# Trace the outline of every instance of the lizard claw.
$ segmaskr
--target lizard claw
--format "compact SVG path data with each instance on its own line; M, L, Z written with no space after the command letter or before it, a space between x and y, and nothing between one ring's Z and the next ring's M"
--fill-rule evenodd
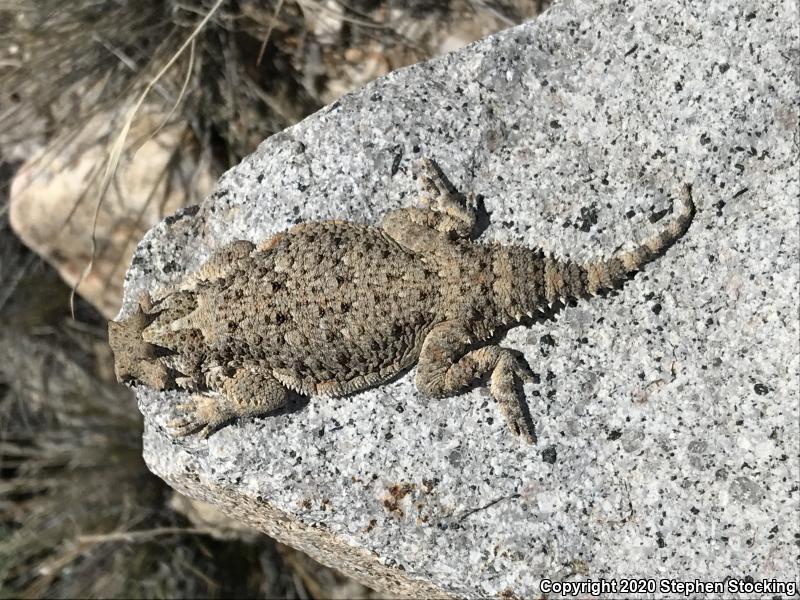
M192 434L202 427L202 424L199 424L191 418L183 417L179 417L170 420L167 424L167 427L172 435L176 437L183 437Z

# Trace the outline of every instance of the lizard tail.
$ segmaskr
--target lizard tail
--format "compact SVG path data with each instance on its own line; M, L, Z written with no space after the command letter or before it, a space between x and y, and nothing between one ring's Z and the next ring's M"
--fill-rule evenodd
M691 225L696 211L691 192L691 186L687 183L681 190L680 195L681 207L678 213L663 229L646 240L635 249L616 253L609 258L591 262L581 265L573 262L549 261L546 266L545 279L547 286L546 294L549 301L590 296L619 287L625 281L637 273L645 265L663 254L670 246L684 235Z

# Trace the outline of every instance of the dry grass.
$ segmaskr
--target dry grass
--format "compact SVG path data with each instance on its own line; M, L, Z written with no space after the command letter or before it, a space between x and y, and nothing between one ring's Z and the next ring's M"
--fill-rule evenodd
M50 279L48 290L59 302L47 302L43 308L36 303L40 265L23 277L16 297L0 314L0 320L13 317L17 327L3 327L0 339L0 597L116 597L170 598L181 597L219 597L261 595L296 596L292 579L279 573L281 564L269 539L250 544L215 540L166 507L171 491L148 472L141 458L141 420L130 392L96 375L107 361L102 320L92 316L91 308L82 305L79 324L67 319L64 301L69 290Z

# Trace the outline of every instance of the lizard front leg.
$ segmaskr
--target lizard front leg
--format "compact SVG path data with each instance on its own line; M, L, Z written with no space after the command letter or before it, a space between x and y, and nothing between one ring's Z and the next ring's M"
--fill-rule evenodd
M222 379L218 390L193 394L190 402L178 405L181 416L170 421L168 427L174 436L185 436L200 431L200 436L206 438L222 425L231 420L243 417L263 416L285 405L288 399L288 390L268 373L241 367L230 377Z
M436 326L426 337L418 361L416 384L420 392L432 397L445 397L459 393L487 374L491 372L490 389L513 434L523 437L527 443L534 443L534 438L524 416L522 399L516 389L516 378L525 381L531 380L527 370L509 349L494 345L472 350L468 350L471 343L467 328L458 323L446 322Z

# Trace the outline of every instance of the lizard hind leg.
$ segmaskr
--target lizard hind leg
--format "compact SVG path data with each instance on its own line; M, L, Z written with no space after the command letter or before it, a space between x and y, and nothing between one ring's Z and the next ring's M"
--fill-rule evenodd
M190 401L177 406L179 416L169 421L167 425L173 436L180 437L199 432L200 437L205 438L230 421L244 417L263 416L285 405L288 399L288 390L268 373L241 367L232 377L222 380L219 390L193 394Z
M449 242L454 239L467 238L473 233L477 219L476 212L473 207L469 206L456 194L450 191L449 185L431 160L423 159L420 164L418 178L420 186L420 207L409 207L393 210L386 214L381 225L385 232L396 241L414 252L423 253L434 253L451 250Z
M522 396L518 391L517 382L531 380L526 365L508 349L498 346L487 346L469 351L470 339L465 327L449 322L439 325L428 334L422 348L417 368L416 385L421 392L432 397L446 397L464 391L485 375L490 373L490 390L512 433L523 438L528 443L534 443L534 437L525 415Z
M459 238L468 238L476 225L477 216L474 207L467 205L459 195L453 191L438 167L434 161L428 158L423 158L420 162L418 175L421 191L420 204L438 215L438 221L435 226L438 231Z

